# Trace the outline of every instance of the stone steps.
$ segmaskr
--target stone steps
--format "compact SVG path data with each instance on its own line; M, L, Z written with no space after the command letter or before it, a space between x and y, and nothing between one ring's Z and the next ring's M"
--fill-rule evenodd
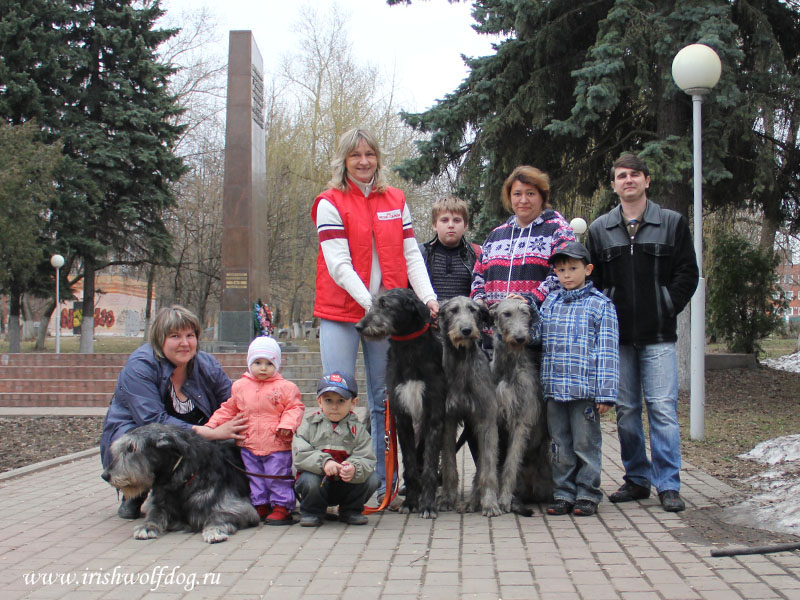
M79 407L102 407L108 405L115 389L117 377L127 358L128 354L77 354L21 353L0 355L0 406L13 407L47 407L56 406ZM282 356L282 375L299 386L305 406L316 406L316 384L322 373L321 359L318 347L312 344L311 348L302 347L295 351L285 351ZM215 355L231 379L239 378L246 370L246 353L220 353ZM355 375L359 384L362 397L366 397L363 361L359 354Z

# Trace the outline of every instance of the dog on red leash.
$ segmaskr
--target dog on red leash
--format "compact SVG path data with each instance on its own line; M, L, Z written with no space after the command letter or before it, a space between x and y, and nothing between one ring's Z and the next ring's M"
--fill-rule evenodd
M389 407L395 418L398 440L403 460L403 476L407 494L399 512L407 513L418 512L422 518L436 518L438 514L436 495L438 480L438 467L444 427L446 388L441 356L441 345L431 329L430 311L411 289L397 288L388 291L377 298L369 311L356 326L361 335L369 339L390 338L386 379Z

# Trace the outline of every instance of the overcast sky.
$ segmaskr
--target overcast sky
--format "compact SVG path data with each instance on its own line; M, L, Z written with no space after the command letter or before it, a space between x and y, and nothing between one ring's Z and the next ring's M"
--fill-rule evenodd
M388 6L384 0L337 0L347 20L355 57L359 62L377 65L387 79L396 71L397 90L402 107L416 112L431 107L435 100L454 90L468 73L459 55L476 56L492 54L490 38L476 34L469 25L474 23L470 15L471 1L450 3L445 0L415 0L411 6ZM162 0L161 5L172 16L205 7L215 16L219 28L220 54L227 55L228 30L252 30L265 63L265 70L269 73L277 69L280 57L298 48L293 28L303 9L310 6L322 13L331 5L331 0L315 0L300 2L281 0Z

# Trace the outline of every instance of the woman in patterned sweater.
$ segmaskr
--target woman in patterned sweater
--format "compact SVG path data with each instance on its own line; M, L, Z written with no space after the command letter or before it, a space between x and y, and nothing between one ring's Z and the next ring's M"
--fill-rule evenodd
M482 248L482 253L474 267L471 297L490 306L511 295L521 298L539 307L549 292L561 287L548 262L556 247L565 242L575 240L574 232L562 215L553 209L549 202L550 192L550 183L548 175L535 167L518 165L504 183L502 190L502 205L513 215L505 222L490 233Z

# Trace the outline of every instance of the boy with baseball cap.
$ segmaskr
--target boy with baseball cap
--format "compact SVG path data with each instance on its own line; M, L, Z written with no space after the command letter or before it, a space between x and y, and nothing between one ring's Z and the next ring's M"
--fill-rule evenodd
M600 416L615 404L619 374L618 327L614 304L587 280L593 269L588 251L580 242L568 241L557 247L549 260L563 288L548 294L540 310L541 318L534 328L534 340L540 340L543 347L542 386L547 406L548 429L553 442L553 460L554 502L545 509L549 515L562 515L571 512L577 516L593 516L601 499L601 441Z
M372 437L353 411L357 403L358 388L353 375L335 371L319 379L317 390L317 402L320 409L307 417L296 432L293 443L294 464L297 471L295 489L300 501L301 526L316 527L321 525L328 506L339 506L339 520L350 525L365 525L369 520L362 514L366 500L377 490L380 480L375 472L376 460L372 447Z

